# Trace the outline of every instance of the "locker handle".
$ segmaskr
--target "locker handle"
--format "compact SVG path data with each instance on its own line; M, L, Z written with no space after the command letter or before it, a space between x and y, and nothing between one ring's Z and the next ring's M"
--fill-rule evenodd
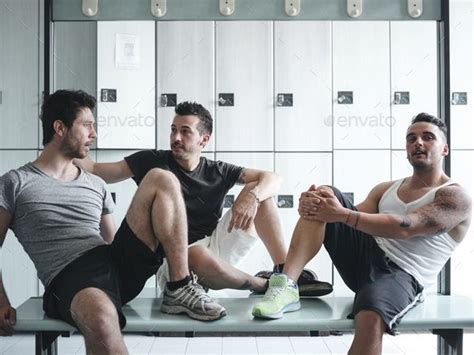
M150 7L151 12L154 17L162 17L166 14L167 10L167 5L166 0L151 0L150 4L151 8Z
M221 14L225 16L229 16L233 14L235 10L235 0L220 0L219 3L219 10Z
M408 14L413 18L417 18L421 16L423 12L423 0L406 0L408 1L407 5L408 9Z
M85 16L90 17L97 15L98 9L98 0L82 0L82 11Z

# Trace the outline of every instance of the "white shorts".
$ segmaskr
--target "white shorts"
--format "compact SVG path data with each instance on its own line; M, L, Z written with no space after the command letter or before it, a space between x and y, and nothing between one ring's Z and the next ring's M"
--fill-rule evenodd
M257 236L251 234L241 229L233 229L231 233L226 232L231 219L232 214L231 210L228 210L218 223L211 236L207 236L202 239L197 241L189 246L201 245L207 247L212 253L226 261L233 266L238 266L248 254L255 244L257 240ZM167 281L169 281L169 270L166 258L156 274L157 278L157 284L160 290L156 290L161 294L163 291Z

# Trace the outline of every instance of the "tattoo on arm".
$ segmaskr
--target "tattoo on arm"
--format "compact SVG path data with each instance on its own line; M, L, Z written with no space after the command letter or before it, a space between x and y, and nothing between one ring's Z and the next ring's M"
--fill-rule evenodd
M240 185L244 185L245 184L246 170L247 169L243 169L236 183Z

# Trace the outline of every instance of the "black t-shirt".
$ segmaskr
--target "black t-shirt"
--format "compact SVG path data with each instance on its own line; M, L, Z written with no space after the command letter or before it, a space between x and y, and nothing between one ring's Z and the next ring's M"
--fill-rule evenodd
M191 172L183 169L176 161L170 150L148 150L135 153L124 158L135 176L133 178L138 185L150 169L159 168L170 171L177 177L180 182L186 207L188 223L188 243L190 244L211 234L217 226L218 221L222 215L224 198L227 193L235 184L244 168L220 161L214 161L201 157L198 167Z

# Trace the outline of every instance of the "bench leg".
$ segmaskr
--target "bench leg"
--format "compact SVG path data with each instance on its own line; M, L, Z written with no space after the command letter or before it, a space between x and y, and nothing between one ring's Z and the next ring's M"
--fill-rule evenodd
M57 338L63 333L57 332L44 331L46 332L37 332L35 335L35 351L36 355L57 355L58 353L57 342Z
M431 331L438 336L437 346L438 350L438 355L462 355L463 349L463 329L436 329Z

